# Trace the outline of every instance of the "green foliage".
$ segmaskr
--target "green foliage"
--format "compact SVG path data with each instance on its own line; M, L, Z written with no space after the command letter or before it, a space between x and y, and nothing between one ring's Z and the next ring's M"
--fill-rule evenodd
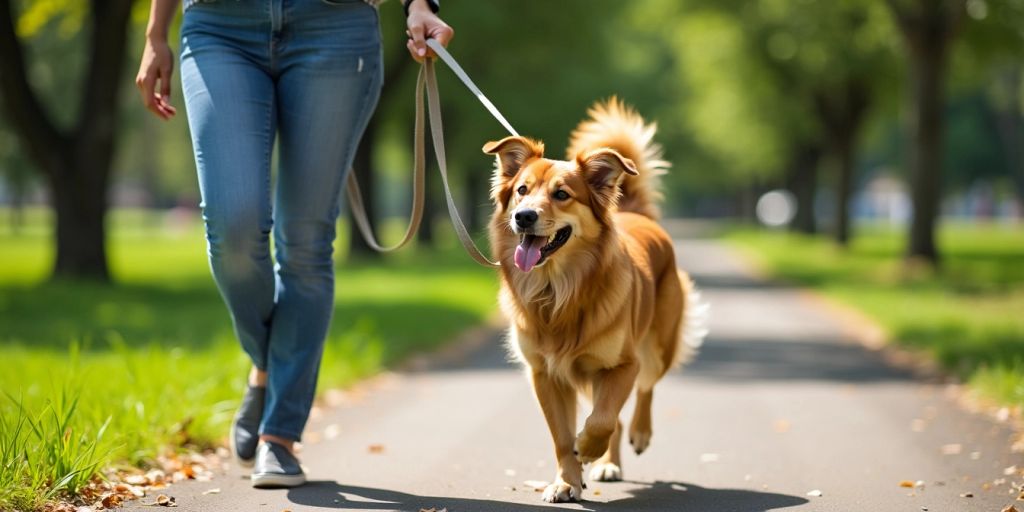
M3 470L0 479L0 507L34 511L47 501L61 495L74 495L84 488L99 472L107 459L103 437L109 423L109 418L95 429L87 428L85 433L77 430L80 423L76 415L80 395L75 383L68 381L61 390L48 399L42 409L36 412L26 409L23 401L9 394L4 398L11 401L8 408L12 413L0 416L0 466Z
M990 398L1011 405L1024 405L1024 321L1020 313L1024 308L1024 233L1013 227L953 224L941 228L940 239L945 257L942 273L935 274L906 266L902 259L902 240L897 231L881 228L866 228L847 251L840 251L824 239L785 234L745 231L732 232L729 237L772 274L789 282L814 288L866 313L885 328L894 343L918 349L931 355L949 371L959 376Z
M220 444L245 385L247 362L232 333L229 317L209 274L201 226L197 219L120 210L112 216L109 249L118 287L84 282L45 282L51 252L47 213L37 210L28 212L25 228L15 235L3 228L5 212L0 209L0 240L5 261L0 270L0 390L15 400L0 396L0 509L34 510L48 493L73 493L101 467L122 462L145 465L164 447L176 448L184 444L206 447ZM413 354L433 348L488 317L494 311L496 284L492 271L477 266L454 246L443 252L409 251L377 264L340 264L337 269L336 306L320 372L320 389L349 385Z

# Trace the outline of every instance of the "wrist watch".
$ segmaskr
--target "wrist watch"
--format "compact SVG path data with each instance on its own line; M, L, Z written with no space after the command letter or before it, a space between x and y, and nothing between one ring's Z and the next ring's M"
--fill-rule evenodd
M439 12L440 4L439 6L440 0L425 0L432 12L435 13ZM417 0L403 0L403 4L405 13L408 18L409 12L409 8L412 3Z

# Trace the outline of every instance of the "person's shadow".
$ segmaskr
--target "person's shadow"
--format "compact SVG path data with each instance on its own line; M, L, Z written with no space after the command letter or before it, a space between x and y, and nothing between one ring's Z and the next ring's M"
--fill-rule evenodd
M800 497L773 493L734 489L711 489L683 483L657 481L653 483L628 482L642 487L626 491L632 496L606 503L585 501L560 506L588 512L619 511L642 512L648 511L737 512L762 512L804 504L807 500ZM306 485L288 490L287 498L293 503L304 506L346 510L417 511L424 509L446 509L450 512L532 512L551 509L552 505L541 503L539 492L535 494L536 505L514 503L494 500L437 496L420 496L391 490L345 485L332 481L309 481Z

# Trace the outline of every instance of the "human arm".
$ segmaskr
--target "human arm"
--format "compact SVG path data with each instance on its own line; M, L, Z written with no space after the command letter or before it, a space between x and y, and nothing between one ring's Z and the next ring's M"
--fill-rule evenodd
M176 110L170 103L171 88L170 83L173 72L174 60L168 41L168 32L171 21L178 7L179 0L152 0L149 20L146 30L144 49L135 83L140 92L144 106L155 115L167 121L176 114Z
M435 57L434 52L426 46L425 40L429 38L435 39L445 47L454 35L454 30L435 14L426 0L412 0L408 7L407 26L409 38L407 42L407 48L414 59L419 62L428 57Z

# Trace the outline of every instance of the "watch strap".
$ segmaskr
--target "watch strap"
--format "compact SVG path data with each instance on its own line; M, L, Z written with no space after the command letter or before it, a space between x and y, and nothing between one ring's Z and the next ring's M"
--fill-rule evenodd
M433 13L438 13L440 8L440 0L425 0ZM403 0L403 6L406 17L408 17L409 13L409 6L416 0Z

